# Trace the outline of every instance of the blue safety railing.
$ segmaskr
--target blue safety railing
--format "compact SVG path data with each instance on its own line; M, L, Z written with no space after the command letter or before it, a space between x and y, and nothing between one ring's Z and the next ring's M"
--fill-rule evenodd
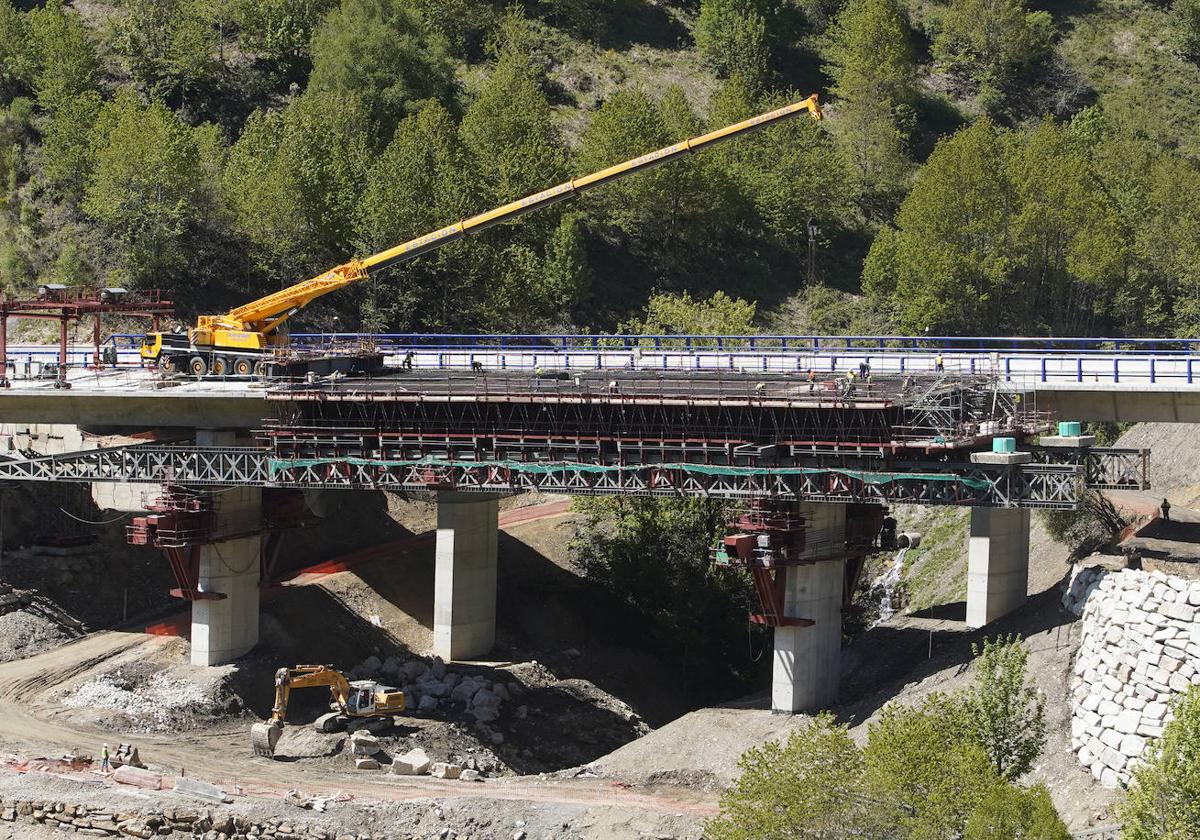
M925 336L710 335L498 334L357 333L292 333L291 340L296 346L317 347L347 342L370 341L385 351L414 349L431 350L588 350L640 348L658 350L713 351L744 349L760 352L818 352L840 350L875 350L885 352L925 351L970 352L1036 352L1193 354L1200 352L1200 339L989 337Z

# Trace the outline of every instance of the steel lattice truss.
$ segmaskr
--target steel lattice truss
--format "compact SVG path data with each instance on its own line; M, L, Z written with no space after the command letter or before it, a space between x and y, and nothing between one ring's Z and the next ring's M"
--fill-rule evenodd
M170 446L143 444L19 460L0 461L0 480L155 483L201 486L243 485L337 489L452 490L468 492L505 493L532 490L582 495L692 496L719 498L1045 508L1075 508L1086 485L1141 489L1141 480L1107 484L1124 473L1134 455L1131 450L1063 450L1077 455L1077 462L995 466L943 462L906 464L903 472L793 467L717 468L681 463L607 467L569 461L535 464L510 461L477 463L428 459L417 462L385 461L351 457L282 460L264 448ZM1091 485L1091 475L1107 483ZM1144 476L1145 453L1140 453L1142 472Z
M1094 489L1133 490L1149 490L1148 469L1149 450L1144 449L1032 447L1035 462L1043 464L1083 464L1087 487Z

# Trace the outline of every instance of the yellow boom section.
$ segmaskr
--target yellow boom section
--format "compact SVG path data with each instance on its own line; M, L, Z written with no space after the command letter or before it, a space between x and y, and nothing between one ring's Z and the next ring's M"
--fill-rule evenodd
M450 225L361 260L355 259L313 278L234 309L223 315L200 316L190 338L196 346L216 346L244 349L262 349L279 341L274 336L279 326L297 310L317 298L367 277L372 272L408 261L472 234L564 200L615 180L654 168L706 147L788 119L806 112L818 120L822 118L817 95L813 94L806 99L615 165L595 173L577 178Z

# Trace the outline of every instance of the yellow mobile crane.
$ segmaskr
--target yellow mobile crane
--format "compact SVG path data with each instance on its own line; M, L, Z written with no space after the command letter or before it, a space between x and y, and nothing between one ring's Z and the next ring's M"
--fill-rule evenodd
M315 277L221 314L199 316L196 325L183 334L157 332L146 334L139 352L143 360L155 362L165 371L185 370L195 376L249 375L260 369L258 365L273 348L285 346L288 341L280 329L295 312L317 298L369 277L372 273L404 263L459 239L556 203L612 181L657 167L687 154L808 112L817 120L823 118L816 93L806 99L561 184L424 235L364 259L354 259Z

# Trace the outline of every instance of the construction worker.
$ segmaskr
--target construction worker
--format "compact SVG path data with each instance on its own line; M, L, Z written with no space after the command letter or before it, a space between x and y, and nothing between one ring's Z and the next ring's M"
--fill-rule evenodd
M100 768L101 772L108 772L110 768L109 747L106 743L102 745L101 756L101 763Z
M1162 519L1166 522L1170 522L1170 514L1171 504L1165 497L1160 505Z
M852 370L849 370L846 375L845 394L848 396L855 392L856 373Z
M816 376L815 372L811 367L807 371L806 377L808 384L809 393L811 394L815 391Z
M939 350L935 358L935 371L939 373L944 373L944 359L942 354Z
M414 355L413 351L409 350L406 353L402 361L402 368L406 370L411 370L413 367L413 363Z

